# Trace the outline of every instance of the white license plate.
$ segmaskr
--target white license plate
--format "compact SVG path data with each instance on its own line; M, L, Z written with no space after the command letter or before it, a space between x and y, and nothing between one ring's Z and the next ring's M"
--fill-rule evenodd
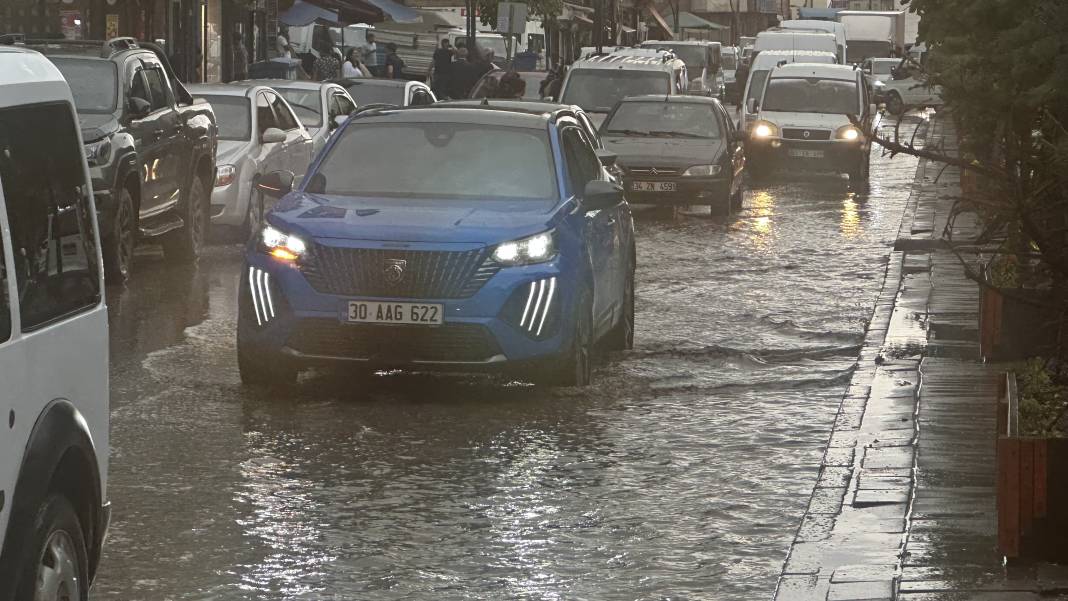
M820 159L824 158L824 151L820 150L789 149L788 153L790 157L805 158L813 158Z
M409 303L393 302L360 301L349 301L348 306L347 318L348 322L430 325L441 325L443 321L443 314L444 308L442 304Z
M675 182L652 182L634 181L631 186L633 191L650 192L675 192L677 189Z

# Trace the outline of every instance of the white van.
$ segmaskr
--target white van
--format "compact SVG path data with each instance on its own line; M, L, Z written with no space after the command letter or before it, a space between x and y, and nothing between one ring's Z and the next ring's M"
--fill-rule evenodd
M0 45L0 327L0 558L0 599L35 600L85 599L99 561L110 514L106 493L109 435L108 326L96 212L81 137L70 88L54 65L37 52Z
M847 43L845 26L841 23L834 21L829 21L810 19L800 19L796 20L787 20L781 22L778 29L783 30L824 33L829 33L834 34L838 48L838 63L845 64L847 53Z
M800 31L770 30L758 33L754 47L754 54L769 50L812 51L830 52L836 56L836 63L839 50L839 46L835 34L813 31Z
M828 52L793 51L766 51L757 55L752 64L748 79L744 84L744 89L739 106L742 116L738 123L739 129L745 130L755 118L755 102L762 96L766 80L770 71L779 64L801 62L807 63L836 64L836 55Z

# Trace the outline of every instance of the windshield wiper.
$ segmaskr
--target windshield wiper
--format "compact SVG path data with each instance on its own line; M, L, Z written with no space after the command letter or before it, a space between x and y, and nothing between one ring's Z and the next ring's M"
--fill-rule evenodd
M670 131L650 131L646 132L648 135L664 137L698 138L704 139L709 137L686 132Z
M604 132L607 134L613 134L632 135L641 136L650 135L651 132L643 131L639 130L625 129L618 130L614 129L609 129Z

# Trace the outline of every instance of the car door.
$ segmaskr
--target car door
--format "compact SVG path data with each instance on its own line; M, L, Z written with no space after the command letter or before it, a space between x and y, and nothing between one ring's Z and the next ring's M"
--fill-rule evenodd
M593 321L595 334L599 335L612 325L614 313L623 293L618 276L619 240L617 224L618 219L617 210L598 210L585 212L586 245L593 273ZM561 136L569 182L576 195L581 196L588 181L606 178L592 145L576 122L569 120L561 131Z
M143 74L151 96L152 112L145 120L150 123L155 140L156 154L153 160L151 176L156 178L162 207L169 207L178 202L181 192L190 183L185 181L192 170L188 162L192 155L192 140L184 134L173 93L166 74L161 64L155 59L142 58Z
M314 148L312 139L286 101L278 95L271 91L264 92L273 110L278 128L285 132L286 139L282 146L282 154L293 168L286 168L298 175L302 175L306 170L318 148ZM318 146L325 145L325 138Z
M263 134L269 129L281 129L278 124L271 104L264 91L258 91L254 100L254 108L255 134L257 142L260 146L261 168L260 174L268 173L272 171L283 170L294 171L291 162L284 152L284 144L279 142L266 143L262 141Z
M166 208L165 201L168 196L161 181L159 166L162 159L161 152L164 145L161 133L157 135L157 123L151 112L143 116L132 115L127 128L134 139L138 154L141 185L140 204L140 212L142 216L157 214ZM128 104L137 99L151 104L152 100L141 60L132 57L125 63L126 73L125 82Z
M32 425L33 418L29 409L25 392L25 358L17 344L12 340L14 317L10 300L18 297L13 278L8 277L8 273L15 273L8 232L3 188L17 185L5 179L11 176L12 165L0 157L0 233L2 240L0 247L0 374L3 374L4 385L0 387L0 413L6 421L8 415L24 416L25 422ZM8 501L0 506L0 549L3 549L3 539L11 509L15 484L18 477L25 442L23 433L26 429L19 420L19 428L9 429L0 436L0 492ZM0 110L0 127L4 118L5 110Z

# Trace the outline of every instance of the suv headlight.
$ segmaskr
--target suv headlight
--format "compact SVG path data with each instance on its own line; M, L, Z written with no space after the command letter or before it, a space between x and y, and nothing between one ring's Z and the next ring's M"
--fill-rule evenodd
M262 251L276 258L287 261L294 261L306 251L306 244L301 238L286 233L268 224L260 233L260 247Z
M109 138L105 138L94 142L88 143L84 145L84 151L88 164L96 166L105 165L110 161L112 150L112 146Z
M527 265L545 262L550 260L556 256L555 237L555 232L551 230L530 237L502 243L497 246L493 253L493 257L497 262L509 266Z
M840 140L851 141L859 141L862 137L860 130L850 124L837 129L835 133L835 138Z
M232 183L236 176L236 169L234 165L219 165L216 170L215 187L221 187L226 186Z
M753 138L762 139L766 139L778 136L778 128L772 123L765 121L757 121L753 126L751 130Z
M687 168L681 175L685 177L690 176L714 176L720 174L722 170L721 165L697 165Z

